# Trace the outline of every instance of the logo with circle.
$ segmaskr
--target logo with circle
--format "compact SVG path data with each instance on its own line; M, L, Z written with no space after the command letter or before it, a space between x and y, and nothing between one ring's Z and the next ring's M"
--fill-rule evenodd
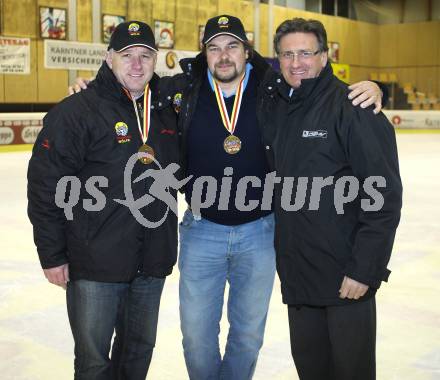
M401 124L401 120L400 116L396 115L394 117L393 115L391 122L392 120L392 124L396 125L400 125Z
M175 52L171 51L167 53L165 58L166 66L170 69L174 69L176 66L177 56Z
M122 122L117 122L115 125L115 129L117 136L126 136L128 132L128 127L126 123Z
M218 23L220 27L228 27L229 19L227 17L223 16L218 19Z
M135 23L131 23L128 27L128 31L131 36L136 36L140 34L139 30L140 28L139 24Z

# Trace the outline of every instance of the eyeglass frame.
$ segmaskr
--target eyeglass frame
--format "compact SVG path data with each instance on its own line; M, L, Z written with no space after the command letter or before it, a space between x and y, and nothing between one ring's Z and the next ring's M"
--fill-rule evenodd
M319 48L318 50L314 52L307 50L293 51L289 51L281 52L278 54L278 58L281 59L292 61L297 56L298 60L307 59L311 58L321 52L322 52ZM291 56L286 56L285 54L289 54ZM303 55L307 53L308 55Z

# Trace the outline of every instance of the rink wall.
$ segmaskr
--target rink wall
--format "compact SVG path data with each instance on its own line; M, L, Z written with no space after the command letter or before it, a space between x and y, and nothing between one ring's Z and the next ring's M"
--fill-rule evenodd
M0 151L6 151L26 149L30 149L34 143L38 134L43 126L43 118L46 113L2 113L0 116Z
M45 113L4 113L0 115L0 152L7 152L19 150L30 150L34 143L38 134L42 127ZM393 126L399 131L425 132L427 131L440 133L440 111L419 111L397 110L385 110L384 113Z

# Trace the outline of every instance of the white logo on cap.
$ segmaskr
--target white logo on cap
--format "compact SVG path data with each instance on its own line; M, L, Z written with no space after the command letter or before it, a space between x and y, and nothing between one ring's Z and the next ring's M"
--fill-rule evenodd
M132 35L139 35L140 33L138 32L140 27L139 24L135 23L131 23L128 28L129 34Z
M227 17L223 16L219 18L218 23L220 27L225 27L229 26L227 24L229 23L229 19Z

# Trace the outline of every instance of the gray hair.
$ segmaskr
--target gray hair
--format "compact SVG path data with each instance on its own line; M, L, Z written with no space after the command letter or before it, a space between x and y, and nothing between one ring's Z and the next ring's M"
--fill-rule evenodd
M302 18L296 18L289 20L287 20L280 24L277 29L274 38L274 45L276 53L279 54L279 44L281 39L286 35L292 33L310 33L315 35L318 41L319 51L322 52L328 51L327 38L326 30L321 22L317 20L309 19L311 20L306 20Z

